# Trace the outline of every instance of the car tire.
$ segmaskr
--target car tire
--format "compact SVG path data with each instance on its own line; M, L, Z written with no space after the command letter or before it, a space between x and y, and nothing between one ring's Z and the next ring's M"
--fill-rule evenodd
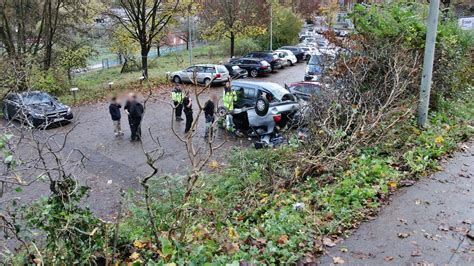
M3 116L5 120L9 121L10 119L9 112L8 114L8 109L6 104L4 104L3 107Z
M290 60L288 60L288 62L290 66L294 66L293 62Z
M205 78L204 80L204 84L207 88L210 84L211 82L211 79L209 78Z
M174 82L177 83L182 83L181 78L178 76L174 76L173 79Z
M254 69L250 71L250 75L253 79L254 78L258 77L258 71L255 69Z
M257 115L262 117L267 115L268 114L269 106L270 108L269 102L266 98L260 97L262 98L257 99L255 106L255 111L257 114Z

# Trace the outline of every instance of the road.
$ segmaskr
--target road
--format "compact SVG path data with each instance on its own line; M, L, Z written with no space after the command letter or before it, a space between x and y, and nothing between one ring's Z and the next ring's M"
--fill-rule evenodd
M319 262L322 266L334 263L334 258L341 258L348 265L474 265L474 202L474 141L465 145L465 151L457 154L443 165L444 170L421 180L410 187L399 191L391 200L390 205L383 208L380 214L371 221L363 224L348 238L329 250L327 255L321 258Z
M75 108L75 124L48 130L43 134L48 135L67 132L74 127L67 140L68 150L77 149L86 155L85 167L75 173L81 183L91 187L90 197L86 202L95 213L106 219L114 217L121 189L135 191L140 190L138 179L148 174L151 170L146 164L146 159L140 143L130 143L128 126L126 118L122 117L122 125L125 130L125 135L122 139L114 137L107 102ZM156 146L149 133L160 140L165 155L156 163L161 173L182 174L188 169L189 159L184 144L180 142L172 132L171 127L171 113L172 109L167 103L170 97L168 92L155 93L148 104L142 127L143 133L143 146L148 150L154 149ZM263 81L270 81L282 84L295 82L303 79L305 67L304 62L264 77L248 80ZM13 192L8 193L1 199L2 201L11 197L17 197L23 202L29 202L47 194L49 190L47 184L36 182L19 193ZM223 132L219 132L216 144L226 140L226 144L216 153L215 158L222 163L222 156L233 147L247 147L252 144L246 139L238 139L230 138ZM201 120L197 132L197 140L203 147L204 124ZM223 88L213 87L210 92L204 95L201 100L206 101L212 93L221 96ZM178 122L175 127L176 131L184 136L184 122Z

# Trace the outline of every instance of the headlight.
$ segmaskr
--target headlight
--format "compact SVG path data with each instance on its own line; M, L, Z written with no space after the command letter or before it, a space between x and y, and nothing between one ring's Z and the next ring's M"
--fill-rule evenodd
M34 112L30 114L34 117L41 117L41 118L45 116L44 114L40 113L34 113Z
M68 107L67 112L68 114L71 113L72 109L71 111L71 107Z

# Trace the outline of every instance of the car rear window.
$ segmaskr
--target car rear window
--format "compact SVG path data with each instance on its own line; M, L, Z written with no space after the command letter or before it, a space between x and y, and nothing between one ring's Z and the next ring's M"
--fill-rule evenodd
M217 68L217 72L223 74L223 73L227 73L228 71L226 67L224 66L218 65L220 66L215 67Z

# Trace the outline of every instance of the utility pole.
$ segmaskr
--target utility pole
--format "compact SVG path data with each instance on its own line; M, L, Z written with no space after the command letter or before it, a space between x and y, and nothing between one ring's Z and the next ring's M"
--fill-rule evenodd
M425 46L423 68L422 79L420 89L417 120L418 127L425 127L428 115L430 98L430 94L432 82L432 76L436 41L437 29L439 12L440 0L431 0L430 3L428 20L427 31Z
M192 35L191 18L191 6L190 4L188 11L188 37L189 55L189 64L192 65L193 63L193 53L192 48L193 50Z
M273 5L271 1L270 2L270 51L273 51L273 14L272 5Z

